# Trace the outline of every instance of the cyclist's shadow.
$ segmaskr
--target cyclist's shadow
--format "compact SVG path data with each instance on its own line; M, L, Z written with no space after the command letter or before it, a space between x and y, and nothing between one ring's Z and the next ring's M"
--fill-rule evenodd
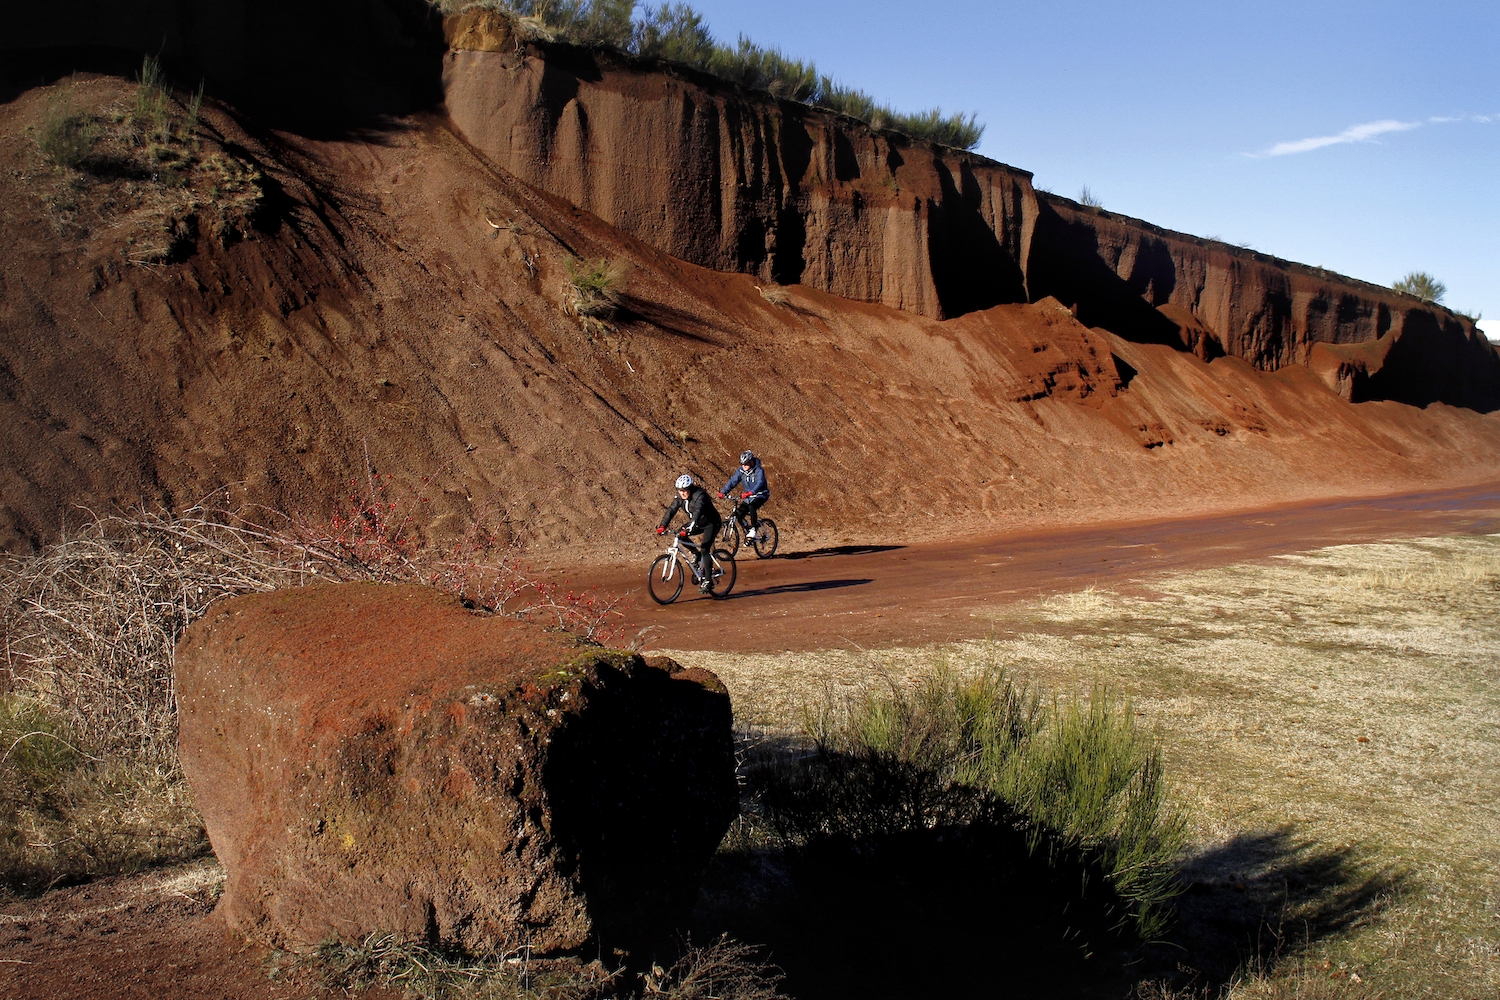
M803 593L865 585L874 581L870 578L859 579L839 579L777 585L749 590L732 592L719 600L734 600L743 598L771 596L780 594Z

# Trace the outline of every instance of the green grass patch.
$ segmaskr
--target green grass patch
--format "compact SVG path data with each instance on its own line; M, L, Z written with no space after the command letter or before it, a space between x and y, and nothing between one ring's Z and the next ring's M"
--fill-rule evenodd
M811 726L820 753L836 752L857 760L905 765L931 775L943 786L955 785L992 796L1023 823L1029 849L1053 859L1067 856L1098 872L1126 904L1137 935L1146 941L1160 936L1167 926L1171 900L1180 890L1175 869L1186 841L1186 817L1169 796L1158 739L1135 724L1129 705L1097 684L1089 698L1042 701L1033 689L1017 685L993 665L965 675L942 663L915 688L895 684L862 692L840 709L821 712ZM912 814L902 822L928 822Z
M64 94L50 105L35 138L38 150L48 162L57 167L70 170L80 169L93 151L100 134L99 126L92 117L79 111L73 104L68 95Z

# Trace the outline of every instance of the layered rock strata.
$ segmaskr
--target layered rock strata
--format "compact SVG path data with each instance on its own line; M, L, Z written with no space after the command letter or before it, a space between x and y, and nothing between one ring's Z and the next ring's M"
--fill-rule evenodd
M374 931L477 953L528 946L538 955L595 946L630 948L671 927L690 904L697 877L737 810L729 698L712 673L584 645L565 634L470 610L430 588L357 584L318 586L239 598L218 604L186 633L176 654L181 762L228 880L218 911L240 931L277 946L304 947L331 938L356 942Z

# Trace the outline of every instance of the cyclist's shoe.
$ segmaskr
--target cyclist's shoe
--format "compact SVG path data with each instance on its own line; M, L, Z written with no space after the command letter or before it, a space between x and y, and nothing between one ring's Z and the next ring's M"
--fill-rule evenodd
M757 536L756 530L752 528L747 530L745 537L749 540L754 540Z
M712 592L712 582L709 580L703 580L698 587L699 591L706 594Z

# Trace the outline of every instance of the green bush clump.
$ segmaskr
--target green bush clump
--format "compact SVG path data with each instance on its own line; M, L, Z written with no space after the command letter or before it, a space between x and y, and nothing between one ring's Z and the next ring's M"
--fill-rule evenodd
M98 127L91 117L76 110L66 99L53 104L48 110L36 139L37 148L50 163L65 169L78 169L91 154L99 135Z
M873 824L882 832L949 826L1004 813L1023 830L1031 853L1079 861L1102 875L1129 910L1137 934L1146 941L1160 937L1168 922L1171 901L1180 891L1176 866L1186 841L1186 816L1169 796L1158 742L1136 726L1129 705L1097 686L1089 698L1043 703L1034 691L1016 685L994 668L968 677L941 668L919 687L869 691L837 711L824 711L808 725L821 759L838 761L836 779L815 781L823 806L808 814L796 808L782 812L803 817L797 834L861 835Z
M921 113L898 113L861 91L843 85L818 72L814 63L791 58L775 48L764 48L741 34L733 47L715 40L703 22L702 16L687 4L675 3L641 7L642 16L635 20L636 0L430 0L445 14L479 6L507 13L541 27L545 35L580 44L611 47L633 55L679 62L751 89L762 90L780 98L802 102L858 118L877 128L900 132L915 138L969 150L977 146L985 130L974 115L946 115L937 107Z

